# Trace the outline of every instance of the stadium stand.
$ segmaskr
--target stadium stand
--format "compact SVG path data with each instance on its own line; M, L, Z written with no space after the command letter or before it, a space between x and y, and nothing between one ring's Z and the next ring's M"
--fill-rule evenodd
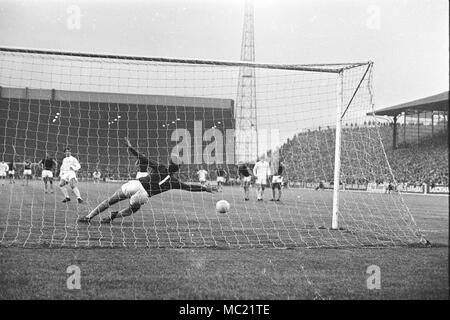
M447 131L442 133L422 140L420 144L407 145L396 149L385 148L387 156L395 178L398 183L405 183L413 185L421 185L425 183L429 185L441 185L448 186L448 144ZM335 129L327 129L301 133L288 140L280 149L280 153L287 167L287 172L289 183L316 183L322 180L329 183L333 182L334 162L333 158L335 133ZM344 148L349 154L343 160L341 176L346 177L345 184L366 184L370 182L383 183L391 182L388 173L377 176L373 174L375 162L361 161L357 164L362 165L360 172L352 172L352 168L356 167L351 162L356 159L361 158L355 147ZM377 132L374 126L353 127L343 129L343 144L352 140L348 137L353 136L353 141L360 141L354 138L358 136L372 137L376 139ZM392 126L380 125L378 132L385 146L392 144ZM366 145L372 141L369 137L366 141Z

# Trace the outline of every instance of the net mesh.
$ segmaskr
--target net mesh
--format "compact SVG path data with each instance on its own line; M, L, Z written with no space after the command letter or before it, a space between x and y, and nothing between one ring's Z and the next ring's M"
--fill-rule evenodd
M283 248L300 247L359 247L421 244L425 241L400 193L388 191L388 184L396 183L384 150L382 129L372 114L372 63L298 66L254 64L256 83L255 103L257 108L258 154L237 155L235 113L244 114L236 102L241 64L199 61L190 61L53 54L30 50L26 52L1 50L0 55L0 159L15 166L15 181L3 180L0 198L0 244L5 245L71 247L215 247L224 248L267 247ZM136 160L122 143L126 136L134 146L153 160L166 164L174 152L182 161L177 177L187 183L199 184L197 172L202 168L207 171L207 184L216 185L218 165L227 172L225 186L217 194L172 190L150 198L148 204L132 215L109 224L99 223L106 211L86 225L77 221L127 182L136 178ZM281 201L268 201L278 197L278 188L274 197L270 183L264 191L264 201L256 201L256 187L252 183L249 201L245 201L236 161L241 157L256 159L264 154L271 163L272 171L276 171L275 162L281 161L285 167L281 191ZM63 195L58 186L59 169L68 145L81 164L77 184L85 203L78 204L70 190L71 202L62 203ZM339 230L331 230L337 103L342 88L342 113ZM54 172L54 193L45 192L41 168L38 164L46 152L59 163ZM216 201L226 199L232 207L226 214L215 211ZM31 160L33 180L23 180L24 162ZM126 199L115 206L117 211L129 206ZM92 175L96 169L102 174L96 183ZM340 69L344 84L340 88Z

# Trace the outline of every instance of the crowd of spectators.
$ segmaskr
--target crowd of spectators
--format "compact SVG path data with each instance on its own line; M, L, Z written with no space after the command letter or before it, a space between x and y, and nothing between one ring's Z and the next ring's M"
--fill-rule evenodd
M342 132L341 163L341 183L351 184L384 183L402 183L412 185L421 185L425 183L429 185L443 185L448 186L448 140L446 132L434 137L423 138L419 144L404 145L394 150L392 148L392 128L388 126L375 127L363 126L345 127ZM304 183L333 182L334 176L335 130L331 128L326 129L304 132L298 134L283 145L280 151L286 165L286 170L289 181Z
M395 150L388 150L387 155L397 181L411 185L419 185L426 184L431 186L438 185L449 186L448 157L448 140L446 136L442 135L441 136L425 139L418 144L411 144Z

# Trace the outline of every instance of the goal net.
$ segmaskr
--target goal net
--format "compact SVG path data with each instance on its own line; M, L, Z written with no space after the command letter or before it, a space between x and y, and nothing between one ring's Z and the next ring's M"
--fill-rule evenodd
M285 65L104 55L0 48L0 160L16 168L14 173L1 180L0 205L0 244L5 245L64 247L208 247L231 248L262 247L284 248L303 247L374 247L421 244L426 241L399 192L395 190L397 182L386 156L383 144L389 135L373 114L372 63L297 65ZM129 199L119 202L86 224L78 221L127 182L135 179L140 168L124 143L125 136L138 151L155 161L166 165L175 154L182 165L174 177L186 183L200 185L198 171L206 170L206 185L217 186L218 168L226 172L223 186L215 193L172 190L151 197L146 205L130 216L106 224L99 221L111 212L128 208ZM269 164L272 174L278 174L280 162L284 167L280 191L270 177L262 195L263 201L257 201L255 178L250 183L249 200L245 200L237 163L244 161L250 170L264 157ZM64 196L59 187L59 171L66 147L70 147L72 154L82 165L76 174L83 203L78 203L72 190L66 186L72 201L63 203ZM47 153L59 164L53 168L53 193L49 183L45 189L40 163ZM251 69L256 81L248 97L236 98L245 82L238 79L247 75L242 68ZM217 213L215 203L222 199L230 203L230 211ZM25 180L25 160L31 161L32 179ZM251 126L243 127L246 113ZM100 179L93 179L95 170L100 171ZM257 138L247 139L249 132Z

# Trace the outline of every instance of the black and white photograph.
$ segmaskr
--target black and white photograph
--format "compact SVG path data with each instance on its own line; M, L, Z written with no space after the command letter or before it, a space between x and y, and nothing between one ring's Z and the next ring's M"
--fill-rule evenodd
M448 112L449 108L449 2L445 0L147 0L0 0L0 300L124 300L173 301L165 306L166 318L273 318L281 312L277 302L299 303L310 300L449 300L449 184Z

